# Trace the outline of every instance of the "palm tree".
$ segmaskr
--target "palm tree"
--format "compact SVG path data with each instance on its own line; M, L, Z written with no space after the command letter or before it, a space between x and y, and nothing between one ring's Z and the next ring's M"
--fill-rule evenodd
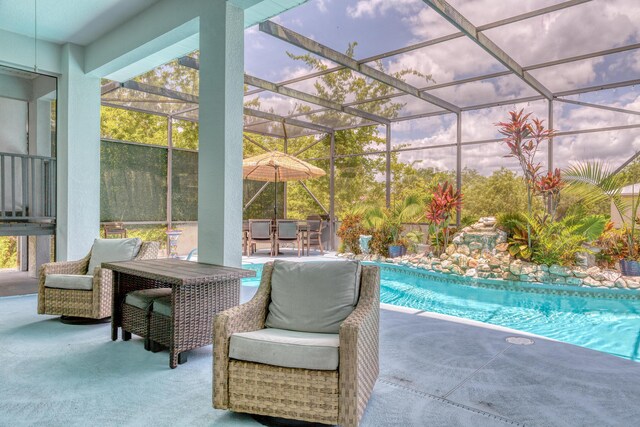
M636 220L640 203L640 197L632 198L631 203L622 198L622 190L627 183L624 176L611 170L609 166L601 162L591 162L587 161L578 163L567 168L564 172L565 180L570 184L567 190L576 195L583 201L590 204L595 204L603 202L608 202L615 208L628 230L627 243L630 260L635 258L635 244Z
M421 198L416 194L408 196L400 202L393 203L389 208L382 208L378 206L372 208L367 211L365 218L369 225L379 229L386 227L391 235L393 244L397 245L401 234L404 228L404 224L411 222L415 222L419 220L423 211L423 204Z

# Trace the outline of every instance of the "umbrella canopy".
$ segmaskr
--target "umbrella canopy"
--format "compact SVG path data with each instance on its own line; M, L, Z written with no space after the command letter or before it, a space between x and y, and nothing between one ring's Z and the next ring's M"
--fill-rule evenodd
M308 179L326 175L325 171L302 160L290 155L276 151L273 151L251 157L243 160L243 178L252 180L270 182L277 182Z

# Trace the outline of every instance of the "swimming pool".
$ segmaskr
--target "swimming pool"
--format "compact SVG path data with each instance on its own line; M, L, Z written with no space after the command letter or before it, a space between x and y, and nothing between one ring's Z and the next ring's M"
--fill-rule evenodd
M381 266L381 302L470 319L511 328L601 351L632 360L640 360L640 300L603 298L503 290L452 283L449 275L440 280L435 276L420 276L402 268ZM245 280L244 285L258 286L261 268L258 264L244 266L256 270L259 277Z

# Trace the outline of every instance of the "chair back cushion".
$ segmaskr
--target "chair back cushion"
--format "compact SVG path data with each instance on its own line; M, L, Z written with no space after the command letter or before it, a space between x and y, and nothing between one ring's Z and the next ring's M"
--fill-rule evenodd
M91 252L91 256L88 269L87 274L92 275L96 267L100 267L102 263L107 262L130 261L138 254L143 241L139 238L125 238L123 239L95 239Z
M277 220L277 235L278 239L297 239L298 228L297 221L287 220Z
M251 237L253 239L269 239L271 235L271 220L250 220L249 224Z
M338 333L340 325L354 309L358 301L360 284L361 266L358 261L328 261L301 263L275 260L271 280L271 300L267 317L265 323L266 327L305 332L328 333Z

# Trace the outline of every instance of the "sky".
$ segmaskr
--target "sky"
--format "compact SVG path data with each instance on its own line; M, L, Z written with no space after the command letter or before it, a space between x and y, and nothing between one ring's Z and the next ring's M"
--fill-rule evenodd
M345 51L350 43L356 42L355 59L361 59L457 32L454 27L420 0L312 0L273 19L277 23L341 52ZM486 31L486 35L523 67L640 42L640 0L594 0L582 4ZM535 91L515 76L511 75L429 91L434 95L461 107L505 100L505 106L467 112L462 114L463 142L498 138L494 123L506 119L509 110L522 108L543 119L547 120L547 102L543 101L509 105L509 100L536 95ZM417 88L502 71L506 68L467 37L460 37L446 42L383 59L384 69L394 72L409 68L430 76L432 80L414 76L406 79ZM530 71L534 77L553 92L640 78L640 49ZM574 161L602 159L613 165L622 163L640 149L640 128L558 137L554 140L555 166L563 167ZM256 26L245 30L245 69L247 73L274 82L281 82L310 73L307 66L288 57L287 52L300 55L305 52L259 31ZM423 147L455 143L455 116L450 115L406 121L392 125L392 145ZM450 4L477 26L560 3L560 0L449 0ZM554 102L554 128L560 132L640 123L640 116ZM504 158L505 147L499 143L464 146L462 164L488 174L501 166L516 168L512 161ZM640 111L640 88L628 87L566 97L570 99ZM455 168L455 148L436 148L404 153L400 157L406 161L419 160L422 167ZM264 92L260 97L262 107L285 115L294 111L297 101ZM400 115L405 116L439 109L412 96L403 96L399 101L405 104ZM315 95L313 79L290 85L296 89ZM541 155L540 160L546 163L546 156Z

